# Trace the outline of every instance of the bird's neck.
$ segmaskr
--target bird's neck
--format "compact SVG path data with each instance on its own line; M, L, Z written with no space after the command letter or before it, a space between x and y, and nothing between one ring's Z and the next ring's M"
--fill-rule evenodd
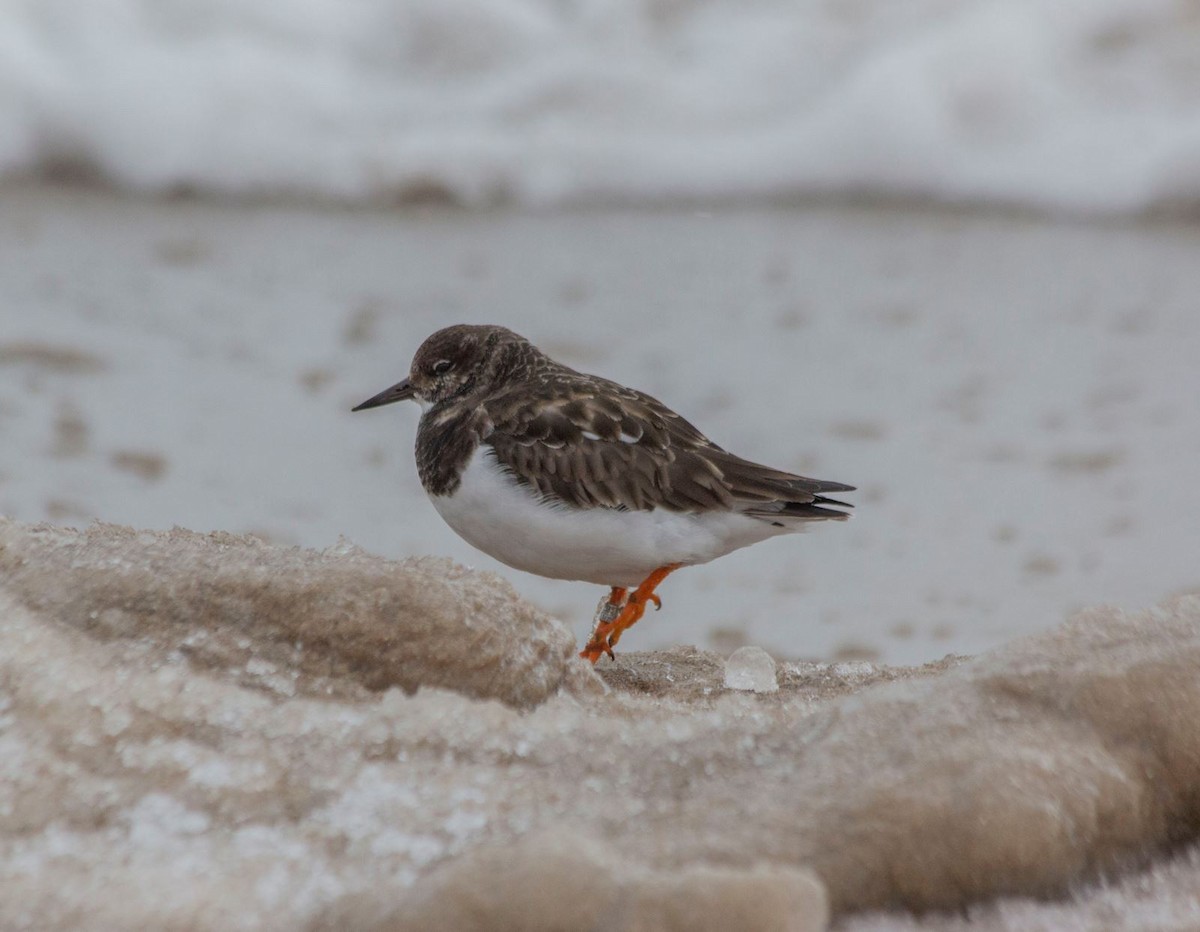
M462 472L477 448L483 433L480 420L484 415L477 405L464 403L462 399L447 399L433 405L422 415L418 428L416 444L416 458L419 476L428 495L436 496L453 494L460 484Z

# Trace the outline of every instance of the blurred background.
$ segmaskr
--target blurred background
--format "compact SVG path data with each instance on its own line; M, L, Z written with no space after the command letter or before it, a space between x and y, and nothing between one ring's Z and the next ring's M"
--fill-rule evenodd
M412 461L415 405L350 416L349 407L399 379L424 336L452 322L499 322L520 331L565 363L649 390L747 458L860 487L854 522L766 543L672 578L629 649L684 642L727 650L751 642L795 658L913 662L984 649L1103 601L1137 608L1200 584L1200 307L1200 3L1195 0L606 0L0 0L0 515L84 526L94 518L142 527L251 532L283 545L337 546L340 536L387 556L435 553L498 572L584 636L601 591L512 572L475 552L444 527L421 491Z

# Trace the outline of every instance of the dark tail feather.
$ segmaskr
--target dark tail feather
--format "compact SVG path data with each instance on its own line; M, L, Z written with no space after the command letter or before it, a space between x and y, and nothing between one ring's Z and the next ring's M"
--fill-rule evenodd
M851 515L847 512L824 506L835 506L848 509L853 508L852 504L817 495L812 502L777 501L744 509L743 513L749 516L778 523L782 519L805 520L845 520Z

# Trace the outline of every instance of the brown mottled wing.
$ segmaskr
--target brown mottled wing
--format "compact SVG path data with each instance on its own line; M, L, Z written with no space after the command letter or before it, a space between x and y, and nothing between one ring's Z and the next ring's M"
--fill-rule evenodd
M809 479L750 463L717 447L687 421L650 396L598 378L570 373L571 377L543 382L535 399L525 392L492 398L485 404L493 429L483 442L492 448L499 463L549 501L585 508L599 507L645 511L660 507L675 511L740 511L766 520L845 517L842 512L820 507L818 503L841 504L821 498L818 493L851 490L850 486Z

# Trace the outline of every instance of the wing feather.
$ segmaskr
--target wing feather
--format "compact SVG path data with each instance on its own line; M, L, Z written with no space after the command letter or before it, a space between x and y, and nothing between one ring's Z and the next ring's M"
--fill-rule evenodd
M844 518L846 513L822 505L851 506L821 497L821 493L853 490L852 486L807 478L748 462L716 446L693 425L652 397L602 379L564 370L558 377L545 373L541 396L532 404L527 393L502 394L484 402L493 429L483 442L491 447L499 463L548 501L584 508L597 507L646 511L661 508L673 511L737 511L766 520Z

